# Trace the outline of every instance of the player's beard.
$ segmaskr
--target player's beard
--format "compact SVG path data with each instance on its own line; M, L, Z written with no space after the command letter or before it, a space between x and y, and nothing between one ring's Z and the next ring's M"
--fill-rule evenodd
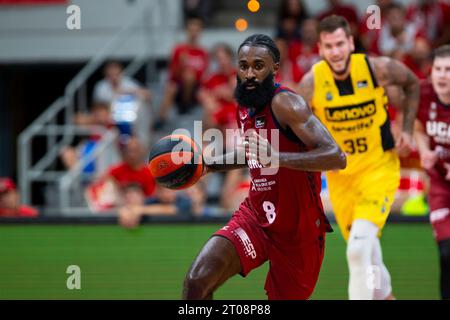
M341 76L345 74L348 70L350 62L351 55L349 55L346 61L345 65L343 69L339 71L334 69L328 61L327 62L330 68L332 69L333 73L337 75L337 76Z
M239 105L248 108L254 108L258 111L264 108L271 100L275 91L274 76L271 72L264 80L260 83L254 81L248 82L247 81L243 82L237 76L237 84L234 92L234 96ZM250 85L254 86L254 88L250 90L246 87Z

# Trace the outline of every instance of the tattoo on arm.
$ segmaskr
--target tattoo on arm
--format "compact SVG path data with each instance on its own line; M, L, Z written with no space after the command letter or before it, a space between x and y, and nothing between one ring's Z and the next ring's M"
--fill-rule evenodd
M306 102L307 103L311 105L312 103L313 94L314 88L314 75L312 71L310 71L306 74L305 74L296 91L299 95L303 97L303 98Z
M280 153L280 162L281 166L299 170L314 171L320 171L342 169L346 166L346 161L345 156L326 128L311 111L307 103L300 96L292 94L279 94L276 99L276 103L273 109L275 114L280 121L291 128L297 137L308 147L308 151L291 153L285 152Z
M419 104L420 94L420 85L418 79L411 70L398 60L383 57L385 58L378 60L382 63L377 63L382 75L381 77L385 85L397 85L402 88L406 97L403 101L404 101L402 108L404 117L403 120L403 130L411 134L412 134Z

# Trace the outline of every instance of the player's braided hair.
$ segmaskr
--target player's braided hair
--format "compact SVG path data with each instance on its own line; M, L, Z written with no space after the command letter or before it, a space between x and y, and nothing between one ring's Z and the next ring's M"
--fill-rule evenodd
M238 51L239 52L243 46L255 46L266 47L276 63L280 62L280 53L274 41L269 36L262 34L255 34L251 36L250 36L244 40L244 42L239 46Z

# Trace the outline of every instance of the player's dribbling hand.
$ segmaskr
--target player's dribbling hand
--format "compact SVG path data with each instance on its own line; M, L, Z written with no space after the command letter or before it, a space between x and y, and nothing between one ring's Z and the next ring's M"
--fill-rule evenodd
M434 166L438 159L438 156L436 152L431 150L426 150L421 153L420 156L421 165L424 169L429 170Z
M252 131L248 136L248 150L246 154L248 160L255 160L259 162L263 167L268 168L279 168L279 154L271 145L268 140L261 136L255 131Z
M411 152L413 148L413 140L412 135L406 132L401 132L401 133L398 138L396 144L397 151L399 156L402 157L407 157Z

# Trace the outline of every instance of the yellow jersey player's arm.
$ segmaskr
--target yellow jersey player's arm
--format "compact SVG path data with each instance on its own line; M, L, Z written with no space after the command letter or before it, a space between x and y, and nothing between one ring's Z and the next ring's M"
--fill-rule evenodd
M311 70L305 74L302 79L296 91L306 102L308 104L313 108L312 103L313 96L314 92L314 74L312 70Z
M420 91L420 86L419 81L413 72L400 61L387 57L377 57L369 59L373 67L376 78L380 86L386 87L391 86L398 86L403 90L405 98L400 100L403 101L401 108L403 112L403 126L402 130L412 136L415 121L419 105Z
M280 153L279 158L280 166L299 170L316 171L335 170L344 169L346 166L346 157L331 135L325 127L311 111L308 105L302 97L296 94L289 92L284 92L279 94L273 99L272 107L273 112L280 124L283 128L290 127L294 134L308 147L309 151L296 153Z

